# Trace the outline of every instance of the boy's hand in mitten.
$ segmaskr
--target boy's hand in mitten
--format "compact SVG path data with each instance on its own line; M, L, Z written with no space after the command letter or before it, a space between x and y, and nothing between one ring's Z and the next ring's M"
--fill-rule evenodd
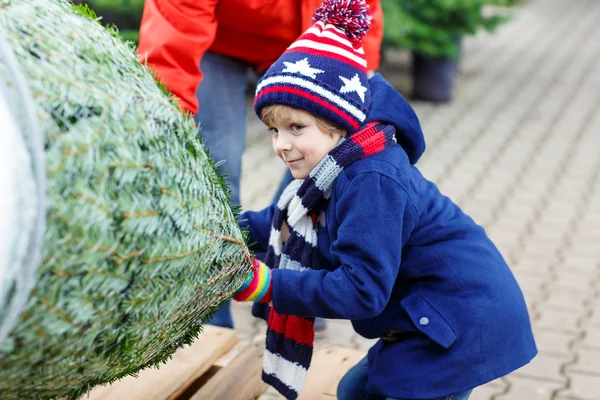
M251 274L241 287L235 292L233 298L237 301L255 301L265 303L270 303L272 299L271 284L271 269L262 262L255 259L253 263L253 268Z

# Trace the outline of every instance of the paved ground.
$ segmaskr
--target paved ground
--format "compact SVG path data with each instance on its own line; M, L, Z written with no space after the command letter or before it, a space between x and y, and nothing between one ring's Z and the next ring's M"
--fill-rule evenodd
M530 365L476 390L471 399L526 400L565 399L600 400L600 111L600 0L536 0L522 9L514 21L504 26L493 36L482 34L466 41L454 100L451 104L438 106L421 103L413 103L425 131L428 148L418 167L485 228L506 257L526 295L540 353ZM268 204L284 168L272 154L269 137L250 112L247 153L244 157L243 209L260 209ZM347 322L329 321L329 334L319 343L332 343L367 349L373 342L358 337ZM407 53L389 54L385 75L404 93L409 86ZM262 333L264 326L250 317L248 305L235 304L234 317L241 335L251 336Z

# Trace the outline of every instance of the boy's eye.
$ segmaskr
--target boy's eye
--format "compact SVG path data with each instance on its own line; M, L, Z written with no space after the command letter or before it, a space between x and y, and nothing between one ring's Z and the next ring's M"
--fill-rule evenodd
M304 128L304 126L297 124L295 124L291 126L291 130L294 131L299 131Z
M278 129L276 128L269 128L269 132L274 135L278 134Z

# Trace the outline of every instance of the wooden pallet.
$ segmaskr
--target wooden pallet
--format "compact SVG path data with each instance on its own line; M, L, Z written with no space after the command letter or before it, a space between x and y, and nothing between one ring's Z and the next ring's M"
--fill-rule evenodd
M206 326L199 338L191 345L177 351L169 362L159 367L141 371L137 377L130 376L110 385L99 387L84 396L79 400L164 400L254 400L260 397L269 387L261 381L262 357L264 346L264 339L252 343L239 341L234 330L210 326ZM324 345L315 353L307 377L307 384L299 399L308 400L334 400L338 382L345 373L366 354L362 351L334 346Z

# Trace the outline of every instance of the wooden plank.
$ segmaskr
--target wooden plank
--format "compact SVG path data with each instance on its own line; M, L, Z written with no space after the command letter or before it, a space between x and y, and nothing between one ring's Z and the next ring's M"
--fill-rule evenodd
M323 345L316 353L313 357L307 374L307 378L305 388L299 395L298 400L331 400L336 399L337 386L342 377L348 370L359 362L366 354L366 352L354 349L330 345Z
M221 369L227 365L240 354L244 351L249 344L248 340L242 340L244 341L239 341L226 353L217 359L213 364L215 368Z
M97 388L82 397L81 400L120 400L124 399L133 400L152 400L174 399L181 393L193 382L208 370L216 360L234 346L237 341L235 331L229 329L206 325L203 332L192 345L179 349L170 361L157 368L152 368L141 371L138 378L130 376L110 385Z
M260 342L249 344L243 351L220 370L203 386L192 396L190 400L252 400L256 399L267 390L268 386L261 380L262 363L262 359L264 351L264 340Z

